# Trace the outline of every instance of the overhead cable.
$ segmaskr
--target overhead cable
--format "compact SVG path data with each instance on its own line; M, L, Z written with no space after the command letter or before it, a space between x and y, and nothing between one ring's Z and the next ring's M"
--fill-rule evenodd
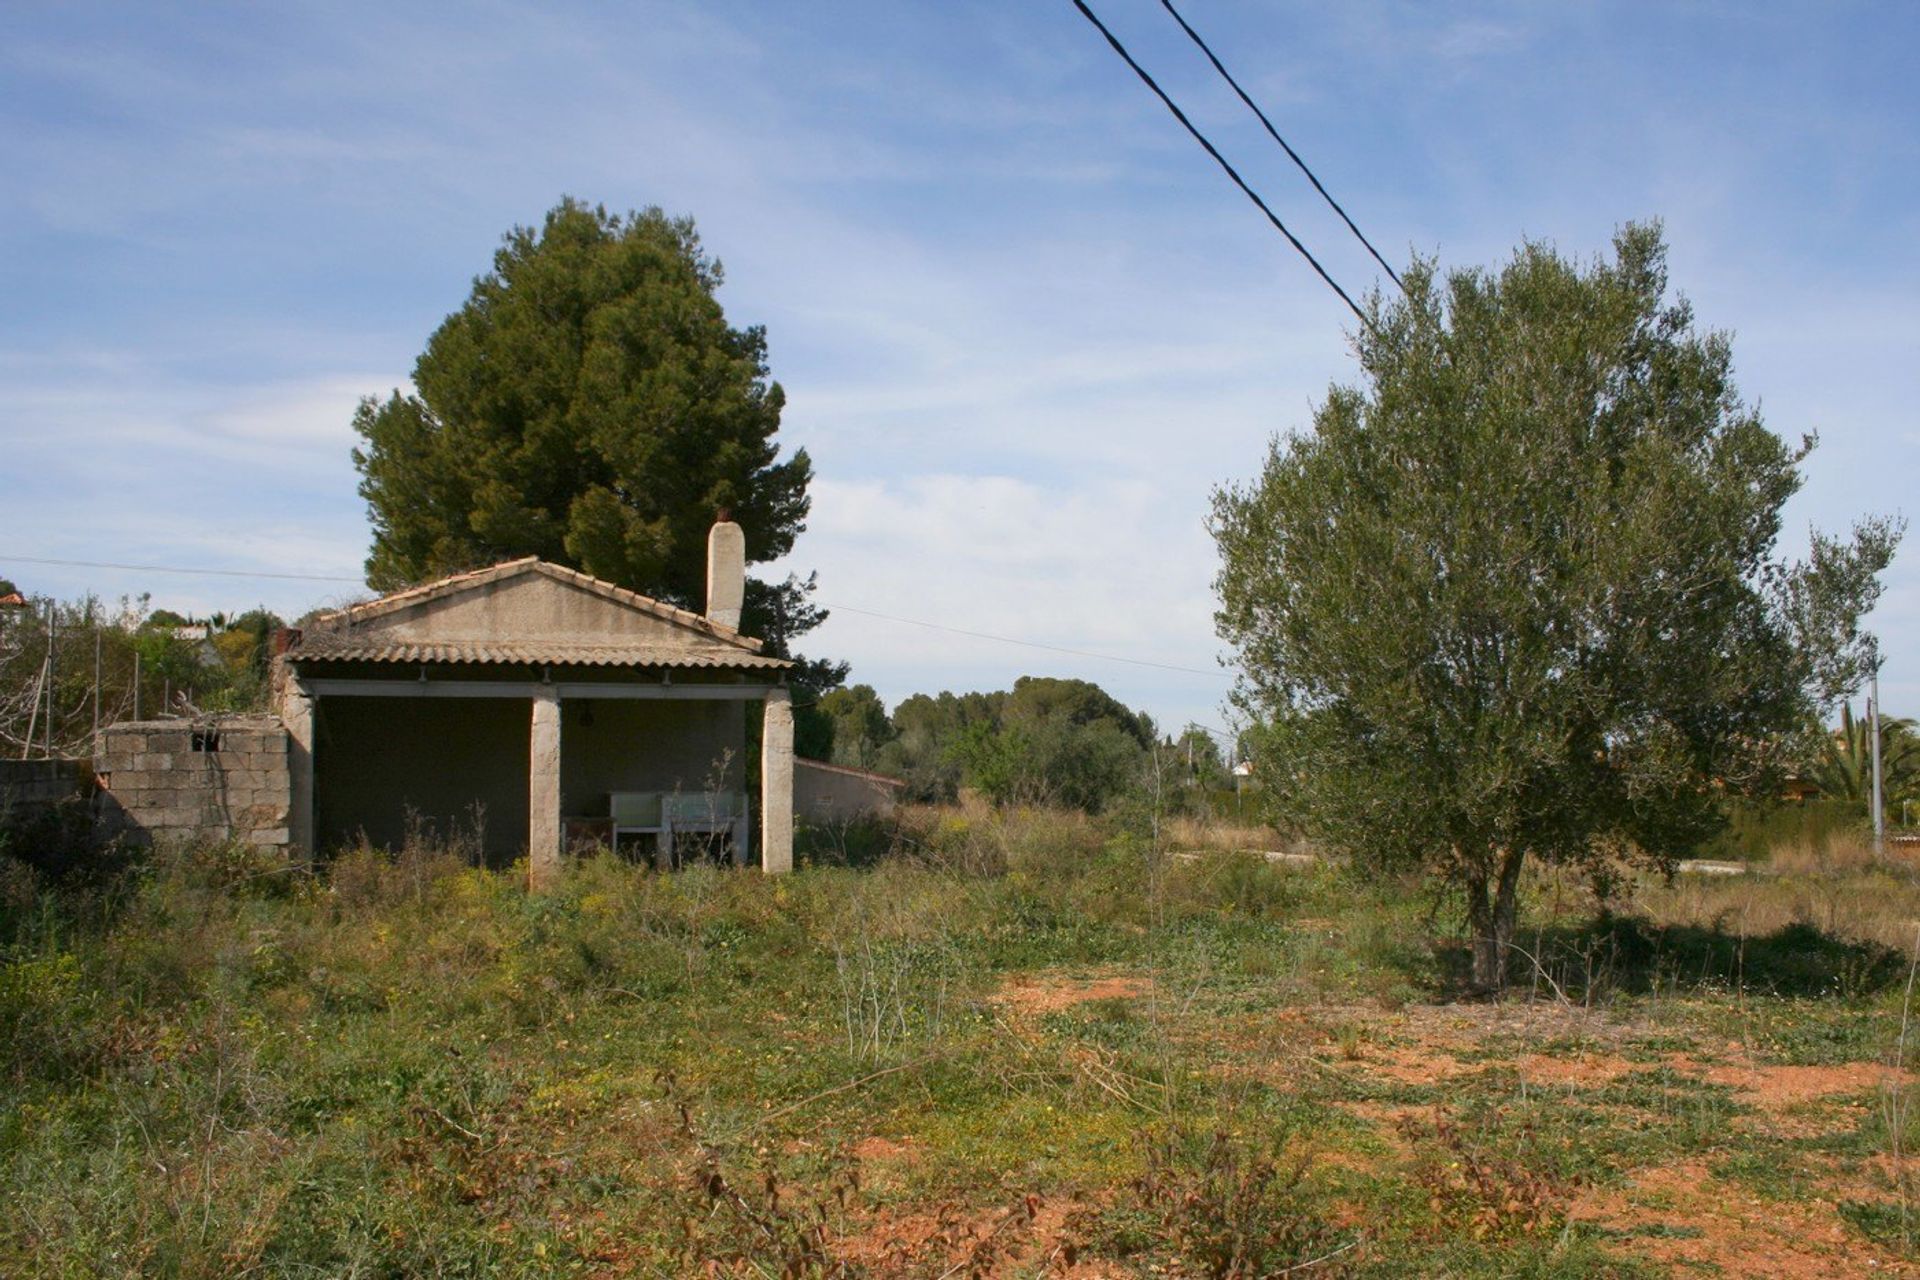
M1133 58L1122 44L1083 0L1072 0L1076 8L1101 34L1112 48L1138 77L1161 101L1187 131L1219 165L1236 186L1248 197L1364 325L1371 324L1366 315L1305 246L1252 188L1143 67Z
M933 630L1053 652L1137 666L1198 675L1217 676L1219 672L1031 641L891 615L844 605L821 602L821 607Z
M236 578L361 583L362 579L358 577L244 570L176 567L163 565L99 562L84 560L46 558L5 554L0 560L40 565L90 568Z
M1340 204L1332 196L1307 164L1279 133L1268 117L1225 67L1206 42L1185 19L1170 0L1159 0L1162 6L1206 57L1214 68L1258 119L1268 133L1306 177L1317 191L1398 287L1405 289L1397 273L1362 232Z

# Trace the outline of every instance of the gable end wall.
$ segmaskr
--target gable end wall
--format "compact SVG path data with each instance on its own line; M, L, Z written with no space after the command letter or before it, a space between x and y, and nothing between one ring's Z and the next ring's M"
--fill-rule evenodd
M740 651L658 617L540 573L526 573L378 616L354 627L355 634L385 636L413 642L510 640L516 643L545 641L642 643L667 648L722 651L734 655Z

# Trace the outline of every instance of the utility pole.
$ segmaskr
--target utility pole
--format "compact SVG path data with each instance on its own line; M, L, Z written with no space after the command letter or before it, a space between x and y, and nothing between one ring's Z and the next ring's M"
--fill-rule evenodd
M43 705L47 706L49 719L51 714L48 687L50 681L52 657L52 621L51 602L49 602L47 621L48 626L47 643L34 692L27 729L21 746L20 759L25 760L30 757L36 732L39 726Z
M1868 726L1870 739L1872 780L1871 807L1875 857L1883 857L1885 850L1885 835L1880 727L1880 701L1878 693L1878 679L1879 657L1876 645L1872 660Z
M96 621L93 625L95 646L93 674L92 725L94 740L97 744L100 727L101 697L102 640L102 628ZM91 605L88 613L91 621Z
M45 757L49 759L53 758L53 726L55 691L54 687L55 635L55 602L50 598L47 607L47 643L45 688L46 706L46 720L43 735Z

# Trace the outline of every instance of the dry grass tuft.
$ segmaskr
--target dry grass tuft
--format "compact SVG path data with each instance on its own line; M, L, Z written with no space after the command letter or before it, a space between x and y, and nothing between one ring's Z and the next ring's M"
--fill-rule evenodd
M1164 837L1172 847L1188 850L1216 850L1237 852L1293 851L1299 842L1271 826L1239 822L1223 817L1176 816L1165 820L1162 829Z

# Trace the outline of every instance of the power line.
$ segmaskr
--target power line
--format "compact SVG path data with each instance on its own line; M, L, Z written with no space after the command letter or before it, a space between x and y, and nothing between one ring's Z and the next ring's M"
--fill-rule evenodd
M1307 164L1279 133L1262 109L1254 102L1205 41L1184 18L1170 0L1159 0L1162 5L1261 123L1272 138L1284 151L1398 287L1405 288L1394 269L1360 230L1341 205L1333 198Z
M854 607L821 602L822 606L830 611L835 609L877 619L970 637L1081 657L1190 674L1217 676L1219 672L1037 642L886 614Z
M1083 0L1073 0L1074 5L1100 33L1137 76L1162 102L1186 130L1212 157L1235 184L1257 207L1364 325L1369 324L1368 318L1304 245L1288 228L1154 79L1133 57Z
M1197 675L1217 676L1218 672L1032 641L960 628L848 606L822 602L822 607L891 622L1035 649L1112 662ZM0 560L42 565L167 573L184 575L359 583L361 579L327 575L244 571L147 564L134 564L8 555L0 555Z
M163 565L120 563L7 555L0 559L27 564L181 574L187 575L233 577L237 578L362 583L362 578L354 577L278 572L176 567Z

